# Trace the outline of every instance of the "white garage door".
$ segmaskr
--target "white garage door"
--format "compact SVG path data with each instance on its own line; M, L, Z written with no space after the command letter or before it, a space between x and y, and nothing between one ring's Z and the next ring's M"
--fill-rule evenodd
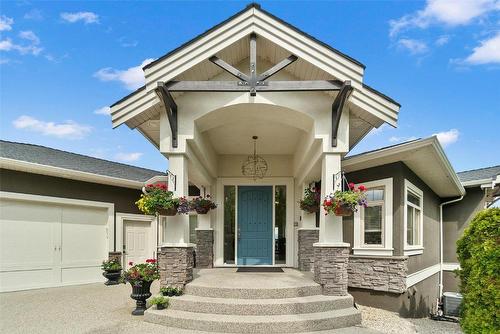
M82 205L64 205L38 200L22 200L3 197L0 201L0 291L10 291L24 289L97 282L102 281L100 266L102 260L107 257L108 243L107 229L108 225L108 208Z

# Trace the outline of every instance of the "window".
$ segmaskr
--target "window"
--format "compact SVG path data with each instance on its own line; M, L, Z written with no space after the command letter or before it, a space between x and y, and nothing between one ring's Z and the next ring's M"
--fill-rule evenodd
M286 186L282 185L275 185L275 232L274 237L275 241L275 264L286 264Z
M235 264L235 215L236 187L232 185L224 186L224 249L224 264Z
M405 198L404 225L404 231L405 255L414 255L423 253L423 192L409 181L405 179L405 190L404 194Z
M388 256L392 255L393 250L392 245L392 225L393 221L392 202L392 178L368 182L362 182L356 186L363 184L368 189L366 193L368 203L368 207L359 209L354 215L354 246L353 251L355 255L383 255Z

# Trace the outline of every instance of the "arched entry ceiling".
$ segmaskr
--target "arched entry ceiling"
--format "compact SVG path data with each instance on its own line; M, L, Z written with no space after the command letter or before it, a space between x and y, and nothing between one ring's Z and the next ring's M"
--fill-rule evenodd
M259 154L278 154L291 155L295 153L299 142L307 132L313 128L313 120L308 116L300 112L277 106L262 104L240 104L215 110L195 121L197 128L211 144L217 154L250 154L253 149L252 135L258 135L257 148Z

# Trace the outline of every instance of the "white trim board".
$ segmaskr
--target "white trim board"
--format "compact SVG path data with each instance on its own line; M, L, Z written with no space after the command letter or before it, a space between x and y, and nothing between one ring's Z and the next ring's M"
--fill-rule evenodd
M438 263L411 274L407 275L406 280L406 288L408 288L434 275L440 271L440 264Z
M445 271L453 271L461 268L459 263L443 263L442 270Z
M108 176L100 175L88 172L79 171L58 167L29 162L6 158L0 158L0 167L5 169L14 170L30 173L38 174L56 177L95 183L137 189L141 189L144 184L143 182L130 180Z

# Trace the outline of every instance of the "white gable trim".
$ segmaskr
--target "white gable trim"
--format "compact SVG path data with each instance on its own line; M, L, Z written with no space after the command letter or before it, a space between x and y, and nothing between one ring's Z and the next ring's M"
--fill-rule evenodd
M168 81L210 57L253 32L269 40L342 81L349 80L355 89L351 98L351 102L391 125L396 126L399 107L394 103L375 94L362 86L363 72L363 67L340 55L255 8L251 8L211 32L168 57L145 69L146 88L115 105L111 109L112 120L114 128L124 123L128 120L145 111L159 102L154 91L158 81Z

